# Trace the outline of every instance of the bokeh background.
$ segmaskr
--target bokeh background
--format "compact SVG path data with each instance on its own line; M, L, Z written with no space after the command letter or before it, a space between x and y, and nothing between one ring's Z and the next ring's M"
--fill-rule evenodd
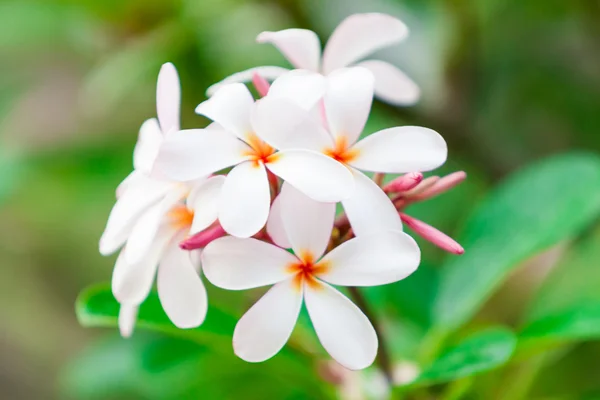
M121 340L114 329L81 328L73 309L78 293L89 284L109 281L114 259L99 256L96 246L114 199L115 187L132 169L131 154L141 122L155 115L155 81L161 64L171 60L178 68L183 86L182 127L203 127L207 121L193 114L194 107L205 98L204 88L234 72L258 65L288 65L273 47L253 42L260 31L299 27L315 30L324 42L341 19L355 12L386 12L404 19L412 34L405 42L377 54L399 66L423 88L422 100L415 107L395 108L377 102L367 130L405 124L425 125L439 131L448 142L451 155L441 174L460 169L468 172L469 180L448 195L416 207L411 213L453 235L480 199L506 175L546 156L577 150L600 152L600 2L591 0L487 0L483 1L431 0L0 0L0 398L10 400L55 399L162 399L279 398L333 398L334 384L320 384L329 376L318 368L311 373L281 373L303 357L292 352L262 366L241 366L226 349L224 355L203 357L211 348L139 330L130 341ZM591 398L600 392L600 343L585 341L569 347L567 352L538 368L524 388L503 391L518 369L508 368L485 375L469 398ZM478 312L477 320L516 325L538 292L539 282L558 264L565 264L564 252L573 248L562 241L512 274ZM585 277L560 290L562 300L584 291L592 296L600 285L600 237L593 221L571 238L583 249L569 257L582 266L574 272L550 276L562 283L576 273ZM413 301L400 299L385 306L400 308L391 347L410 361L411 345L424 339L429 317ZM423 243L424 267L417 286L402 287L405 292L435 296L433 281L446 256L430 244ZM211 289L211 295L237 318L256 296L233 295ZM244 373L210 375L234 366ZM541 211L540 220L553 214L552 208Z

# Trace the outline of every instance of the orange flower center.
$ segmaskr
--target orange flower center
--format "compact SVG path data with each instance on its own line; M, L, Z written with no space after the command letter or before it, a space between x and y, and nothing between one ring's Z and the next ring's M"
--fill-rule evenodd
M350 162L355 159L358 155L359 151L349 146L347 138L344 136L339 136L335 138L335 143L333 148L327 148L322 152L326 155L333 158L338 161L345 164Z
M265 164L267 163L276 161L277 157L276 150L268 144L260 139L257 135L253 133L246 134L246 143L252 148L243 155L249 156L250 161L253 161L254 165L257 166L261 163Z
M184 205L177 205L171 209L168 213L168 217L171 225L177 229L181 229L190 228L195 214Z
M322 262L314 263L314 257L309 251L304 251L299 256L299 261L288 265L287 269L290 273L295 274L294 279L294 285L299 291L301 288L303 283L305 282L314 289L319 288L319 283L315 277L327 271L328 267L327 263Z

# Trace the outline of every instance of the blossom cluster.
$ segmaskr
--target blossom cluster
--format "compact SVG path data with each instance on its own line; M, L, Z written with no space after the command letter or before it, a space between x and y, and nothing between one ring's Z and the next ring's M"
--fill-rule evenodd
M134 171L117 187L117 198L100 241L100 252L106 256L120 250L113 272L112 289L121 306L119 325L123 337L133 332L138 309L156 282L160 302L171 321L179 328L197 327L205 320L208 299L200 272L214 285L229 290L242 290L273 285L240 319L233 334L234 353L248 362L261 362L275 355L288 341L304 303L321 344L336 361L350 369L363 369L374 362L379 344L375 330L365 314L337 287L379 286L403 279L416 270L421 259L418 244L403 231L403 223L444 249L459 255L463 248L436 229L404 213L406 205L436 196L464 179L464 173L424 179L422 174L445 163L448 149L443 138L431 129L413 126L391 127L361 138L375 96L396 106L414 103L420 94L416 85L394 66L379 60L358 61L371 52L404 39L409 31L401 21L385 14L357 14L344 20L333 34L321 57L319 40L312 31L297 29L260 33L257 42L274 44L297 69L287 70L277 67L259 67L233 75L208 89L209 99L199 104L195 111L214 122L202 129L180 129L180 83L175 67L168 62L160 70L157 87L157 117L143 123L134 152ZM260 96L257 100L243 82L251 80ZM384 185L383 174L403 174ZM344 211L336 216L337 202Z

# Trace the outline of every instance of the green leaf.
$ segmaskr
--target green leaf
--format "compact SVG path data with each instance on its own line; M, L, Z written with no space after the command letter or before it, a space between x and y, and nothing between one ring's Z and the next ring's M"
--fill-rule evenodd
M441 328L448 330L455 328L467 321L505 278L519 263L554 244L577 235L600 214L600 159L597 155L588 153L574 153L553 157L540 161L514 174L490 193L468 218L459 241L466 249L464 256L451 258L442 269L439 292L435 304L434 319Z
M229 340L237 321L234 317L210 305L208 311L206 319L203 324L196 328L186 330L182 330L173 325L163 310L157 293L153 291L140 307L136 327L183 336L192 336L196 339L213 339L215 335L227 336ZM76 312L79 322L85 327L113 327L117 326L118 315L120 306L113 296L109 284L101 284L88 287L80 293L76 302Z
M600 301L594 302L586 302L566 310L558 314L550 315L534 321L525 326L520 334L520 339L529 341L534 340L565 341L581 340L600 339Z
M516 345L516 337L511 331L501 328L492 328L475 334L444 353L430 365L424 369L417 379L411 385L419 386L452 381L493 369L505 363L511 357Z

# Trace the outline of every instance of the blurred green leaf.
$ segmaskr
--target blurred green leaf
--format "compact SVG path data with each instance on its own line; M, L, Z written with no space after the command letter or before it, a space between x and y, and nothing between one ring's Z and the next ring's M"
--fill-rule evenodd
M490 193L468 218L459 241L465 248L465 254L458 258L451 258L442 269L439 291L435 304L434 315L436 323L444 329L450 330L459 326L470 318L503 280L520 262L561 241L575 236L600 214L600 157L590 153L571 153L542 160L514 174Z
M520 339L529 341L534 340L553 340L564 341L579 340L600 339L600 301L592 302L586 301L562 312L550 315L528 323L523 329L520 334Z
M419 386L452 381L496 368L506 362L512 354L516 345L516 337L511 331L501 328L492 328L476 333L445 352L429 366L425 368L419 376L411 385Z
M140 307L136 327L183 336L192 337L196 339L212 340L215 335L227 336L227 342L232 334L237 320L232 316L210 305L206 319L203 324L196 328L186 330L182 330L173 325L163 310L157 293L153 291ZM79 322L85 327L116 327L118 323L118 317L120 305L115 299L108 284L97 284L89 287L81 292L76 302L76 312Z

